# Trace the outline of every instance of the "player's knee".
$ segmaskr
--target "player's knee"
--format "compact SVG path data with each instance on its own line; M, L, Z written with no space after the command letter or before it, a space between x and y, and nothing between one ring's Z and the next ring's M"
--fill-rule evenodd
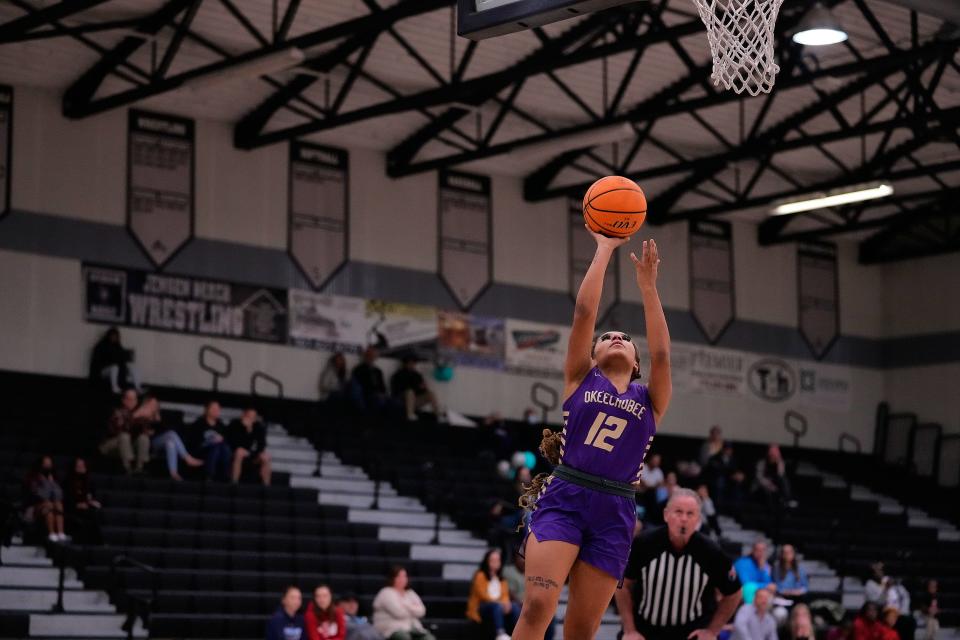
M547 593L531 593L528 591L521 610L521 618L535 624L542 624L551 620L555 612L557 598Z

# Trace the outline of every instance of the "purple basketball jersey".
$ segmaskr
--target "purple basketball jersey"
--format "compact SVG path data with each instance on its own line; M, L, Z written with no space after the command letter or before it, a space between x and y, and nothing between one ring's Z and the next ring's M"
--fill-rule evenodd
M586 376L578 388L563 404L564 428L561 437L561 463L581 471L611 480L633 483L639 480L644 458L652 443L656 429L653 411L647 387L633 382L623 394L619 394L613 384L595 366Z

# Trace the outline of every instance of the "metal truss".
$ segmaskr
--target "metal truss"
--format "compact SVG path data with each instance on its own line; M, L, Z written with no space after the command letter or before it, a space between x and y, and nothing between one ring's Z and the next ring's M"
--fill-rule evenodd
M847 43L853 62L828 66L813 65L787 37L814 0L794 0L783 5L776 32L781 69L776 90L812 86L819 99L775 122L766 122L775 94L762 100L758 115L738 141L712 124L707 111L721 105L743 105L741 96L713 89L710 64L698 64L684 48L683 39L704 30L698 16L664 0L653 0L592 14L557 32L534 29L540 46L510 66L477 76L468 73L478 43L466 43L458 60L451 52L449 65L438 65L403 36L398 24L444 8L452 10L453 0L403 0L384 8L378 0L364 0L368 14L290 37L302 0L271 0L274 21L266 33L257 28L236 0L168 0L149 14L132 18L90 21L87 14L108 0L63 0L49 4L33 0L9 0L24 13L0 26L0 45L47 38L69 38L96 52L100 58L64 91L62 109L66 117L79 118L129 105L290 48L321 50L282 77L261 76L274 91L234 125L234 144L249 149L399 113L419 113L424 122L387 153L386 172L395 177L445 168L628 122L636 136L611 159L589 148L567 150L524 176L524 194L529 201L579 194L601 173L628 175L639 181L669 177L648 220L653 224L724 216L732 211L767 206L776 201L881 178L894 180L928 176L940 189L803 215L770 218L759 225L758 240L764 245L876 230L861 246L862 260L872 262L957 247L957 226L951 212L959 194L939 176L960 170L960 158L923 165L914 155L929 144L948 142L960 148L960 107L941 107L933 96L945 75L960 75L960 31L945 23L940 37L921 43L917 35L918 14L911 10L912 39L907 43L893 41L865 0L825 0L828 6L844 4L858 11L883 47L868 54ZM399 45L436 85L406 92L367 69L369 54L384 37ZM601 109L576 93L556 71L628 53L626 72L605 89ZM579 121L556 126L519 106L519 99L533 77L547 78L583 116ZM686 158L654 135L655 124L677 114L688 114L716 140L719 151ZM672 83L633 105L625 98L632 83L641 82L645 53L654 46L666 44L686 71ZM248 50L232 51L191 28L204 3L219 3L252 39ZM780 154L808 149L836 169L835 175L814 184L802 183L779 165ZM855 167L839 159L827 145L880 135L880 144ZM218 55L216 61L184 70L177 62L187 41ZM870 90L883 97L852 121L839 108ZM388 97L353 108L349 99L359 80L374 86ZM674 159L654 168L632 170L636 157L652 147ZM508 117L530 124L532 133L511 139L502 135ZM770 174L787 187L776 193L758 193L758 183ZM732 187L723 180L726 171L749 164L750 171ZM301 122L292 126L270 127L281 112L296 113ZM695 208L682 207L686 193L697 193L711 202ZM825 115L837 126L808 133L805 129L815 118L821 124ZM119 32L124 37L108 47L97 41L97 35ZM125 88L104 94L106 79L123 79ZM814 82L827 77L843 81L832 89L818 89ZM133 56L144 47L150 47L149 68ZM320 104L308 94L320 82L326 97ZM905 142L890 144L897 131L910 133ZM582 180L562 183L558 178L580 173ZM329 79L337 71L335 88Z

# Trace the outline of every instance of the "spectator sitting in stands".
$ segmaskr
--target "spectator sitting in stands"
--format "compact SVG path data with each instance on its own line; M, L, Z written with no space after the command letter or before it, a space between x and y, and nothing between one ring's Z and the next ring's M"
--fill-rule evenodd
M888 605L882 609L882 622L880 626L880 630L876 637L876 640L901 640L901 638L913 638L913 636L902 636L897 630L899 616L900 616L897 606Z
M925 640L936 640L940 627L938 616L939 612L938 593L938 581L931 579L924 582L924 590L915 598L918 608L916 612L916 622L920 631L918 638Z
M362 361L354 367L350 382L350 393L355 406L362 411L374 411L382 409L386 406L387 392L382 370L375 363L378 357L378 351L372 346L368 346L362 357Z
M642 467L640 479L647 488L652 489L656 489L662 485L665 479L663 470L661 466L662 457L656 453L649 456L649 457Z
M109 381L112 393L119 395L122 391L122 387L129 384L139 392L143 391L140 382L136 369L132 364L133 354L132 350L125 349L121 343L119 331L116 327L110 327L96 344L91 355L90 370L90 378L96 380L105 379Z
M50 542L62 542L68 539L64 531L64 515L63 492L54 475L54 465L52 459L49 455L43 455L35 464L25 479L25 484L27 515L26 520L38 523L43 523Z
M388 575L388 583L377 594L373 603L373 625L377 632L388 640L435 640L434 636L423 627L421 620L426 614L426 609L421 599L409 585L408 574L403 567L393 566Z
M333 598L330 588L326 585L319 585L314 589L313 600L309 603L304 617L308 640L345 640L346 634L346 624L344 611L333 602Z
M871 575L865 584L865 598L879 607L891 606L896 608L901 616L899 622L900 635L912 638L915 624L911 615L910 600L909 594L902 584L897 580L885 575L883 562L876 562L871 565Z
M253 464L258 469L261 480L264 485L269 486L271 482L272 472L270 453L266 449L266 428L260 420L256 410L249 407L243 410L241 417L231 423L227 433L227 442L233 453L231 479L234 483L238 483L245 463Z
M715 425L710 428L708 437L701 446L698 459L701 466L706 467L711 459L720 453L724 447L724 443L722 437L722 431L719 426Z
M775 592L776 586L771 576L770 567L767 561L767 546L764 540L758 540L753 543L750 555L740 557L734 564L734 568L743 586L745 602L750 602L757 591L766 590Z
M421 373L416 369L417 359L411 355L407 355L402 360L402 366L392 375L390 384L392 396L403 404L407 421L414 421L418 420L417 411L427 405L431 407L438 419L442 418L442 409L434 393L428 387Z
M337 603L344 612L346 625L346 640L383 640L379 633L375 630L366 616L359 615L359 603L357 597L352 593L348 592L339 598Z
M346 358L343 353L338 351L331 355L321 373L319 381L319 396L321 400L334 400L340 397L345 393L348 380L348 371Z
M233 453L224 435L226 430L224 423L220 420L221 406L216 400L209 400L205 405L203 414L196 420L189 431L188 448L192 454L203 460L207 478L211 480L218 479L226 480L230 478L231 467L233 462Z
M304 616L299 613L302 603L302 595L300 589L294 586L288 586L285 590L280 605L267 623L266 640L306 640Z
M502 558L499 550L491 549L486 552L473 578L468 600L466 616L477 623L485 622L491 625L495 631L497 640L509 640L513 628L519 618L519 608L511 603L509 586L502 578Z
M140 405L133 413L133 423L142 433L154 434L151 443L152 450L158 454L163 453L170 478L176 481L182 481L179 471L179 461L183 460L188 466L198 467L203 465L203 461L196 458L189 453L181 437L174 429L164 428L161 419L158 399L154 395L147 394L143 398Z
M806 604L800 603L795 605L790 614L789 623L789 634L790 640L815 640L815 634L812 617L809 607Z
M868 600L862 606L859 613L855 619L853 625L853 640L877 640L883 637L884 632L883 626L878 619L878 607L876 603Z
M126 389L121 396L120 406L115 409L108 420L108 434L99 446L100 453L105 457L118 457L127 473L139 473L149 461L150 451L150 435L134 427L133 414L138 404L138 393L133 389Z
M794 546L785 543L781 548L777 564L774 568L773 576L779 594L790 597L802 596L807 593L809 586L808 578L805 572L799 565Z
M716 501L720 509L738 508L744 497L744 487L746 476L739 467L734 457L734 450L732 444L724 443L721 452L710 458L706 470L706 475L711 494Z
M678 480L676 472L671 471L666 474L663 484L656 488L656 499L661 510L673 493L678 487Z
M787 477L785 464L779 446L775 444L770 444L766 456L757 462L754 480L754 487L758 494L762 496L771 508L780 505L793 505L789 482Z
M702 484L697 487L697 493L701 500L701 513L702 519L701 532L708 534L712 531L718 537L722 535L716 508L710 496L707 485Z
M737 613L734 619L734 627L733 640L778 640L777 625L773 615L769 610L772 594L767 589L760 589L756 593L752 604L744 604Z
M870 574L865 583L865 596L866 600L880 606L886 605L886 590L889 586L890 580L885 574L883 563L878 561L870 565Z
M87 544L102 544L99 520L99 511L102 505L95 497L89 476L85 459L81 457L77 457L66 482L65 504L73 538L80 542Z

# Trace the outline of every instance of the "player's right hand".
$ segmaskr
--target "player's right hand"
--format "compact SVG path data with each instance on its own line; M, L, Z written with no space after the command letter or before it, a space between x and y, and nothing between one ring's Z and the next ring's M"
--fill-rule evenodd
M630 237L620 238L609 237L593 231L585 224L584 226L587 230L594 238L598 246L607 247L611 249L614 249L626 243L630 240Z

